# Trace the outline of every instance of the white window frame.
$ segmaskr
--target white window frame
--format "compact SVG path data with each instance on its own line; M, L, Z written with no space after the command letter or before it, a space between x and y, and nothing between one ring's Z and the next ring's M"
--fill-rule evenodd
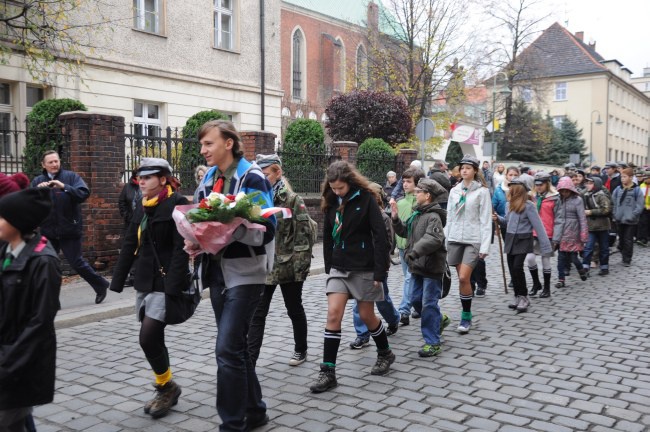
M213 29L214 35L213 42L215 48L230 51L236 51L238 47L238 25L238 0L229 0L231 9L221 6L222 0L213 0ZM223 16L230 16L230 43L225 47L222 34L222 20Z
M3 84L7 86L9 100L9 104L0 103L0 116L8 116L8 128L10 131L11 127L12 115L15 115L13 101L14 103L13 87L11 83L7 82L0 82L0 84ZM0 156L10 156L13 154L12 149L13 137L7 129L6 133L0 134L0 144L3 144L0 148ZM0 129L5 129L0 124Z
M139 100L134 100L133 109L133 116L134 134L138 135L147 136L158 137L162 135L163 124L162 120L163 114L163 104L158 102L145 101ZM158 107L158 118L148 118L150 104ZM136 116L136 104L142 104L142 116ZM135 133L135 129L136 125L142 125L142 133L140 134ZM149 133L151 126L157 127L157 133L153 134Z
M560 129L563 121L568 116L562 115L558 116L553 116L552 118L553 122L553 126L557 129Z
M300 26L294 28L291 34L290 45L291 58L290 79L291 88L290 89L292 101L302 101L306 99L307 95L307 73L306 60L307 50L306 45L307 45L305 33ZM297 33L299 33L301 38L301 44L299 48L299 57L298 62L300 77L300 93L295 95L294 88L294 75L296 63L294 45L294 39Z
M522 100L526 103L531 103L533 98L533 92L532 88L528 86L524 86L521 92L521 96Z
M567 82L559 82L555 83L555 101L563 101L567 100L568 91L568 87Z
M147 23L147 13L145 9L145 2L148 0L133 0L133 6L134 28L137 30L149 33L161 35L164 33L164 19L163 21L164 0L153 0L155 5L153 13L154 20L153 23L153 29L148 28Z

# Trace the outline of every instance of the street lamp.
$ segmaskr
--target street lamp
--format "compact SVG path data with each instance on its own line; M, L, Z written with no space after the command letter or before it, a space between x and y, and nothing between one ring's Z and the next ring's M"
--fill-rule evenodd
M499 75L503 75L506 80L506 85L498 92L505 96L509 95L513 92L507 87L508 76L505 72L501 71L494 75L493 81L492 94L493 103L492 118L492 124L491 139L493 148L492 150L494 154L492 159L496 159L496 145L494 133L495 132L496 110L496 91L497 79Z
M589 163L589 167L590 169L594 161L593 154L593 123L594 125L593 118L593 114L596 113L598 114L598 117L595 123L597 125L601 125L604 123L601 121L600 112L597 110L593 110L590 115L590 146Z

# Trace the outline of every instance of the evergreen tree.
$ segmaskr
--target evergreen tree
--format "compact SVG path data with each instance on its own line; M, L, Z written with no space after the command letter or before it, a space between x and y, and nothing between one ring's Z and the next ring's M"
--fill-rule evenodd
M509 128L510 140L501 144L499 148L499 158L504 159L511 159L534 162L542 162L548 157L550 148L552 129L542 117L540 113L529 108L527 104L521 100L517 100L513 105Z
M585 141L582 137L582 129L579 129L576 122L564 117L559 132L560 136L567 155L567 163L570 154L579 154L581 163L587 156L585 146Z

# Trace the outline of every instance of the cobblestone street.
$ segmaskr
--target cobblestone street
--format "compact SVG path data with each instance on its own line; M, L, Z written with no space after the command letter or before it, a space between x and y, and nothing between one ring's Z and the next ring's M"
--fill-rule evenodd
M565 289L553 289L552 299L533 299L528 313L518 315L505 307L512 294L504 295L497 245L493 245L488 261L488 296L473 300L474 324L469 335L456 334L460 311L456 281L441 307L453 320L445 333L442 355L429 359L418 358L417 351L422 345L418 319L389 338L397 357L390 374L381 378L369 375L375 359L374 344L362 350L351 350L347 344L355 338L349 310L345 317L342 341L337 364L338 388L315 396L307 388L317 375L326 313L325 274L309 277L302 295L309 322L309 357L307 363L294 368L287 364L293 348L292 330L279 290L275 294L257 369L271 422L259 431L493 431L650 431L650 311L649 249L637 248L630 268L622 268L620 253L611 257L610 276L598 277L593 270L591 279L581 283L574 269ZM57 330L58 338L57 391L54 403L34 409L39 432L68 431L216 431L219 422L215 407L216 369L214 356L215 324L209 300L202 301L194 317L183 325L167 327L167 339L175 380L182 386L183 394L170 415L155 421L142 411L143 403L153 395L153 378L138 344L138 325L133 314ZM401 267L393 265L388 279L394 301L401 299Z

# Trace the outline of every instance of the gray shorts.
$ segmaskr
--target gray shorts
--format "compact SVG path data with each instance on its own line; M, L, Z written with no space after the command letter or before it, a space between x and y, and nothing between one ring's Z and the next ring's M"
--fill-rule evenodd
M165 321L165 294L161 292L153 292L147 293L136 291L136 314L138 321L142 321L145 316L164 323Z
M479 256L479 248L473 244L457 243L451 242L448 244L447 261L449 266L455 266L460 264L464 264L471 267L472 269L476 267Z
M384 296L383 287L377 288L374 287L374 277L373 272L349 271L343 271L332 268L326 282L326 293L341 293L346 294L358 301L384 301Z

